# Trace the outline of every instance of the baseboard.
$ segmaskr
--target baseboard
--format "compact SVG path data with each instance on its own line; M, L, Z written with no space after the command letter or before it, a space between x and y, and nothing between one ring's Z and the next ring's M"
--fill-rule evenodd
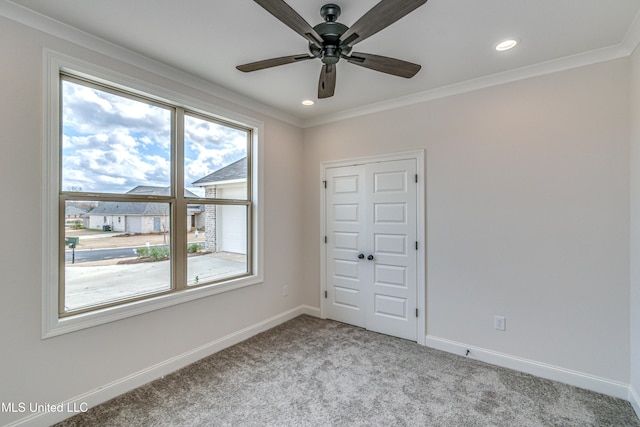
M9 424L5 427L24 426L48 426L61 421L73 415L74 411L85 410L162 377L210 355L229 347L296 317L304 314L320 318L320 309L312 306L302 305L235 332L189 351L93 390L70 399L58 405L53 406L66 409L64 412L46 412L34 413Z
M633 386L629 386L629 394L628 398L638 417L639 419L640 417L640 394Z
M427 335L425 345L432 348L463 356L469 351L468 357L477 360L534 375L539 377L556 381L615 397L627 400L630 394L630 385L591 375L543 363L468 345L461 343ZM636 405L636 413L639 410Z

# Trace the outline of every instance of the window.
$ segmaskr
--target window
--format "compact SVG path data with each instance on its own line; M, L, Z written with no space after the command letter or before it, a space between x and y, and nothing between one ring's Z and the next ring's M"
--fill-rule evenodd
M50 109L47 169L59 177L44 188L51 212L58 212L55 221L46 218L49 247L55 248L43 281L45 319L42 330L45 337L260 282L257 201L256 133L260 127L223 119L201 108L187 108L185 102L171 102L164 96L127 87L120 82L112 83L60 68L48 71L51 84L56 83L57 87L48 103ZM64 212L82 211L82 221L66 222Z

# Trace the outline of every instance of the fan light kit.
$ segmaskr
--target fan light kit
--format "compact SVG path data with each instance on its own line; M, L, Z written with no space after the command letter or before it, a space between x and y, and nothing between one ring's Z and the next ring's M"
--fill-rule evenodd
M314 101L310 100L303 100L302 103L304 106L309 106L314 105Z
M341 13L340 6L332 3L323 5L319 13L325 21L313 27L283 0L253 0L279 20L307 40L309 53L268 59L237 66L238 71L250 72L311 59L320 59L323 64L318 85L318 98L327 98L334 95L336 83L336 65L341 58L352 64L385 73L410 79L421 69L420 65L393 58L365 53L352 52L353 45L362 41L392 24L424 4L428 0L382 0L365 14L350 27L336 21Z
M517 45L517 41L512 39L508 40L506 40L501 42L497 45L495 49L498 51L505 51L513 48Z

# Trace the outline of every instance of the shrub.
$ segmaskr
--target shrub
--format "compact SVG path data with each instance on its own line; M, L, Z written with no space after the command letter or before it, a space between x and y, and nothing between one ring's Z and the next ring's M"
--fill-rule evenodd
M162 260L169 258L170 253L170 249L167 247L152 247L149 252L149 256L151 257L153 261L157 261Z
M197 243L193 243L188 245L187 250L190 253L195 253L199 251L203 247L199 244Z
M145 247L140 247L142 248L137 248L136 247L135 252L138 257L148 257L149 255L149 248Z
M161 246L159 247L146 247L136 248L135 251L136 255L141 258L151 258L152 261L158 261L167 259L170 255L170 248L166 246Z

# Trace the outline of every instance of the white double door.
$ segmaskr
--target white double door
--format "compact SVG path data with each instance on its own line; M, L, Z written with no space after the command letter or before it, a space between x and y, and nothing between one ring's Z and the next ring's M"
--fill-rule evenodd
M416 159L387 161L326 169L325 223L326 235L326 273L325 313L328 318L382 333L416 341L417 337L417 208Z

